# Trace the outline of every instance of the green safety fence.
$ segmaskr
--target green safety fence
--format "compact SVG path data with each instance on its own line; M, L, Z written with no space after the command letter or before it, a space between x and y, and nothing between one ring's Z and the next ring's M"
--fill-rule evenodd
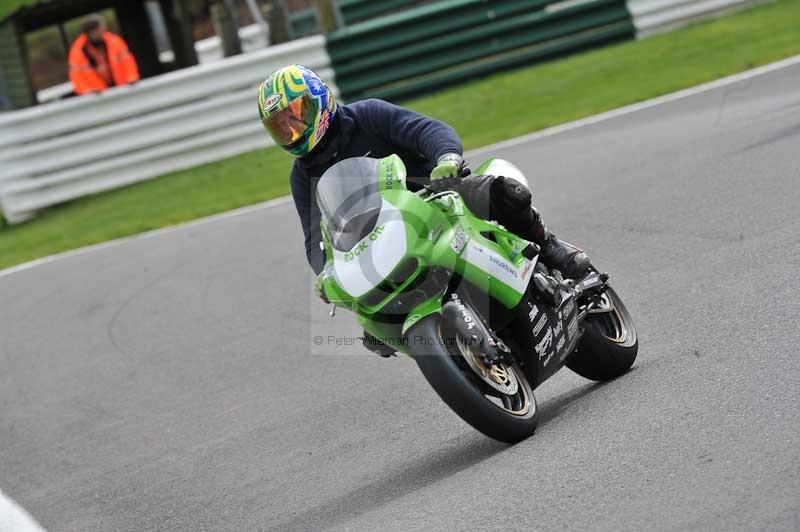
M435 0L339 0L337 4L340 10L345 25L350 25L383 15L392 12ZM298 38L319 32L319 26L315 9L312 7L289 13L289 18L292 38Z
M345 24L349 25L382 15L395 10L411 7L422 2L419 0L339 0L337 4L341 12Z
M571 0L555 2L551 0L442 0L421 7L371 20L335 31L328 35L327 46L336 75L336 82L345 101L369 97L399 99L511 67L543 60L576 51L634 37L635 30L624 0Z
M337 4L340 10L345 25L351 25L369 19L384 15L391 12L412 7L416 5L436 0L339 0ZM316 11L313 7L289 13L289 18L292 38L298 38L314 34L320 31Z
M294 12L289 14L289 22L291 38L295 39L315 34L320 31L316 13L314 9L306 9Z

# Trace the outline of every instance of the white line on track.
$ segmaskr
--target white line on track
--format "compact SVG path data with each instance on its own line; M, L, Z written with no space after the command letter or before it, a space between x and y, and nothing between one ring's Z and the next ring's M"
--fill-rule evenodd
M19 505L0 491L0 532L45 532L43 528Z
M251 205L172 226L161 228L84 247L55 254L17 265L0 271L0 278L14 273L30 269L37 266L50 263L58 260L116 246L130 241L154 237L162 234L194 227L245 214L288 203L292 200L290 195Z
M597 123L709 91L800 64L800 55L792 57L703 84L581 119L549 128L470 151L465 156L472 158L494 151L509 148ZM172 226L48 256L5 269L0 271L1 277L66 258L111 247L131 241L194 227L288 203L291 198L287 196L219 214Z

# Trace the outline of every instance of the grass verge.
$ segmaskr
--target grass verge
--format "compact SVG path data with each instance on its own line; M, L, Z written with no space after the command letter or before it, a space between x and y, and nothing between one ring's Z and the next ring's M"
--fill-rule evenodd
M466 148L473 148L685 88L800 53L800 1L782 0L750 10L641 41L629 42L547 63L499 74L405 103L409 107L452 124L461 135ZM84 198L44 212L35 221L0 229L0 269L50 254L174 224L288 194L289 157L274 148L254 152L166 176L112 192Z

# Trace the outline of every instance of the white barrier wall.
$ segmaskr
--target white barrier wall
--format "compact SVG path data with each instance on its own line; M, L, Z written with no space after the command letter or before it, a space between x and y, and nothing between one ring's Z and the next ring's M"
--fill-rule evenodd
M333 83L333 75L323 36L314 36L254 52L144 80L133 86L113 88L102 94L75 98L0 115L0 209L10 223L30 218L37 210L79 197L130 184L177 170L188 168L267 146L269 139L258 119L256 92L257 85L274 69L289 63L305 64Z
M636 28L637 37L644 37L657 33L666 32L688 24L694 21L719 15L731 10L742 8L764 2L768 0L628 0L627 6Z

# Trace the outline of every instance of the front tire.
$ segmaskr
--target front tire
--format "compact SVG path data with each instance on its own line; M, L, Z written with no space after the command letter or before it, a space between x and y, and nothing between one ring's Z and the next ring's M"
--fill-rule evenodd
M442 322L441 316L435 315L424 319L414 325L407 335L413 357L426 379L445 403L466 422L485 435L502 442L514 443L533 435L538 423L538 409L532 389L527 379L516 364L502 367L517 384L516 393L502 397L502 393L485 383L472 367L466 362L464 352L458 347L464 345Z
M632 320L622 301L613 289L608 288L606 292L611 307L609 311L588 314L583 323L584 332L575 351L566 364L568 368L584 378L597 381L605 381L614 379L627 372L633 364L638 354L638 336Z

